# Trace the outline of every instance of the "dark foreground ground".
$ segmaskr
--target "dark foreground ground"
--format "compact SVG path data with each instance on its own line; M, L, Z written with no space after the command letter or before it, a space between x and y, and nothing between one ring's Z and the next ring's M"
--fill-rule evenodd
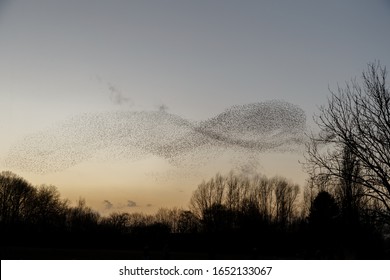
M16 230L1 230L0 249L1 259L28 260L32 259L51 260L121 260L132 259L136 260L153 259L169 259L198 260L217 259L246 260L251 259L312 260L357 259L372 260L385 259L390 260L390 238L370 231L319 231L309 230L283 231L278 229L258 231L225 231L202 233L172 233L160 229L151 231L150 229L133 233L123 233L112 231L95 231L79 233L60 231L51 233L34 231L24 228Z

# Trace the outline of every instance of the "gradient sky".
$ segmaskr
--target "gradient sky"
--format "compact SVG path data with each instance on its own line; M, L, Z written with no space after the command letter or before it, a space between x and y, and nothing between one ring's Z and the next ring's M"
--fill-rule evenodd
M266 1L230 1L226 0L192 1L137 1L69 0L65 1L41 0L0 0L0 163L0 170L9 170L4 161L11 147L27 135L41 131L80 114L123 110L140 111L152 111L164 106L168 112L188 120L201 121L212 117L232 106L277 99L297 105L306 112L309 127L312 127L312 117L318 106L324 104L329 93L328 87L333 89L354 77L359 78L367 63L379 60L381 64L390 67L390 0ZM222 159L217 163L201 168L178 170L160 158L151 156L132 161L124 160L88 160L59 172L41 174L11 169L34 184L55 184L63 196L73 200L84 196L89 204L102 211L109 201L113 206L111 210L145 211L166 206L187 206L191 193L203 178L207 179L218 171L225 172L236 166L231 161ZM252 164L258 171L268 175L280 174L297 183L304 184L305 176L298 161L303 155L299 153L266 153Z

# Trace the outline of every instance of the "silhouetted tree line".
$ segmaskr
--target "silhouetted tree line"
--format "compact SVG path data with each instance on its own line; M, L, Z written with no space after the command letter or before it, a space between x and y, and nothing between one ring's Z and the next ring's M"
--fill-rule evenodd
M345 202L345 194L338 188L345 187L342 183L332 191L312 185L306 188L304 198L299 196L300 190L298 186L281 177L268 178L260 175L246 176L232 172L225 176L219 174L207 181L201 182L191 197L189 210L175 208L171 209L163 208L153 215L138 213L122 213L116 212L103 216L86 205L85 200L79 199L77 206L71 206L67 200L63 200L55 187L43 185L36 188L22 178L13 173L8 171L0 173L0 200L1 246L4 259L10 256L7 252L15 248L62 248L70 250L90 250L89 258L94 258L93 252L97 250L134 250L142 253L137 256L141 258L153 257L152 252L160 252L158 258L180 257L185 258L279 258L288 259L305 258L310 259L327 258L389 258L385 241L386 227L378 220L372 217L370 207L355 197L360 192L353 192L353 202ZM76 251L68 257L79 258Z

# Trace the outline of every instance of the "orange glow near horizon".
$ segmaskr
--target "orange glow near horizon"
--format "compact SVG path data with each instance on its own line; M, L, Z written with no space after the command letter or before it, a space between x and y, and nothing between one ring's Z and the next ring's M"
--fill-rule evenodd
M45 174L37 174L22 172L14 172L36 186L43 184L54 185L58 188L62 198L68 199L73 206L81 198L86 200L87 205L98 211L103 215L112 212L136 212L153 213L162 208L187 208L193 192L203 180L208 180L217 173L226 174L232 170L237 173L244 172L263 174L268 177L281 176L303 187L306 177L298 161L300 157L294 153L267 153L262 155L257 165L250 170L242 161L241 165L235 166L231 163L226 163L224 158L217 159L202 166L196 166L191 169L174 167L162 159L151 157L141 160L133 161L109 162L87 161L60 172ZM112 205L109 209L105 201Z

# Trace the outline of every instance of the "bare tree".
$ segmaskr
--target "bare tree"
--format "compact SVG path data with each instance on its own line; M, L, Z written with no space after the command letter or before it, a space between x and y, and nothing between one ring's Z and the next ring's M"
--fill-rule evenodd
M200 222L198 218L190 211L181 211L178 223L178 232L181 233L195 233L199 231L200 226Z
M118 232L121 233L127 233L129 224L129 219L130 215L128 213L124 213L114 212L109 215L109 216L102 219L101 224L103 224L112 228Z
M225 179L219 173L215 177L211 179L207 182L203 181L194 192L191 198L190 207L192 211L198 218L202 219L206 211L212 207L216 205L222 205L224 196L225 188Z
M65 224L66 214L68 210L68 200L61 199L60 193L56 187L52 185L41 185L35 189L34 196L29 202L27 206L27 210L26 217L29 223L34 223L40 227L53 227L60 228Z
M278 223L283 228L291 224L297 216L297 200L299 193L299 186L292 183L282 177L276 177L269 179L267 177L258 175L249 178L241 174L237 175L231 172L228 175L222 176L218 174L213 178L206 182L202 182L194 192L190 202L190 209L203 224L204 229L211 229L211 231L224 230L237 230L243 225L255 227L254 223L260 222L264 224Z
M81 198L77 201L77 206L69 208L67 212L67 224L70 231L79 233L84 232L88 232L96 230L100 217L99 213L86 205L85 199Z
M320 108L320 115L314 118L321 131L318 135L312 135L307 154L307 167L310 167L312 178L326 178L330 181L341 178L345 184L360 184L365 196L376 200L376 206L379 202L381 210L378 214L385 218L384 220L390 221L390 92L386 80L387 73L386 68L377 63L371 63L363 74L361 84L354 80L346 84L345 88L338 87L337 92L331 92L327 105ZM347 166L345 160L346 150L353 166ZM353 189L349 187L344 189L349 192ZM359 172L354 171L353 168L358 168ZM345 193L346 196L353 193Z
M172 233L176 233L178 230L178 225L181 213L183 210L176 207L175 207L171 209L167 208L160 208L154 216L154 222L163 224L169 227L169 228Z
M22 178L15 174L9 171L5 171L0 173L0 222L4 224L19 222L25 219L27 207L30 201L34 199L36 191L32 185Z
M277 177L272 180L275 186L274 190L275 192L276 216L276 220L283 228L292 221L295 216L296 212L296 203L297 197L299 193L299 186L290 183L283 178L279 178Z
M252 201L256 203L260 214L265 221L270 222L274 215L275 209L275 205L274 186L267 177L263 176L255 175L251 181L252 183L251 190L252 192L250 196Z
M251 186L250 183L250 179L242 175L237 175L233 173L235 172L230 172L226 178L225 182L226 188L224 201L226 206L229 211L242 211L242 208L247 201L250 195L250 190Z

